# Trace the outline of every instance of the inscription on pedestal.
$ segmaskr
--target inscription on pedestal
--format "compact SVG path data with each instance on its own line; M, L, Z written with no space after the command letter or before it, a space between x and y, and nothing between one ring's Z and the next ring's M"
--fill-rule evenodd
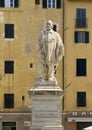
M58 116L57 108L53 103L49 104L49 102L45 100L45 102L43 101L38 101L37 105L38 104L41 102L42 105L40 107L36 107L35 110L34 116L37 118L57 118Z
M32 111L32 115L33 119L32 117L33 121L39 122L40 121L44 122L47 121L48 121L49 124L49 120L51 123L52 121L57 124L57 122L60 122L61 120L61 113L60 108L61 104L61 100L58 100L61 98L57 96L53 96L49 95L48 96L44 95L45 96L36 96L32 98L33 102L32 104L33 108Z

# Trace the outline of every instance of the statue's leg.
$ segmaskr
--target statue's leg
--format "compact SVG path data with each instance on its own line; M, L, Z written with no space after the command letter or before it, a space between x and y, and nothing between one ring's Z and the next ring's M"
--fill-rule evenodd
M53 81L55 77L54 73L55 73L54 65L53 64L49 64L51 65L48 65L48 79Z
M48 80L48 66L45 62L44 67L44 79L47 80Z
M39 56L38 63L38 79L41 79L39 80L44 79L45 67L43 59L40 57Z

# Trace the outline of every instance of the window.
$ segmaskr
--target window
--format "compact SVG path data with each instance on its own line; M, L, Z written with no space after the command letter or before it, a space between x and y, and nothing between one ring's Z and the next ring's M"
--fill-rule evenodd
M30 63L30 68L33 68L33 63Z
M86 76L86 59L77 59L76 62L76 76Z
M14 24L5 24L5 38L14 38Z
M54 23L53 28L53 29L56 33L57 31L57 27Z
M0 0L0 7L4 7L8 8L13 7L18 7L19 5L19 0Z
M82 28L80 27L86 27L86 9L77 8L76 11L76 27Z
M5 0L5 7L14 7L14 0Z
M26 100L25 99L25 96L22 96L22 101Z
M78 122L76 122L76 130L82 130L87 127L92 126L92 122L90 121L86 121L88 122L82 121L83 122L80 121ZM86 113L85 111L84 113Z
M4 108L14 108L14 94L4 94Z
M89 43L89 32L85 31L75 31L75 37L74 35L75 39L75 43Z
M77 107L85 107L86 105L86 92L77 92Z
M47 0L47 8L56 8L56 0Z
M35 4L40 4L40 0L35 0Z
M16 122L2 122L2 126L3 130L16 130Z
M8 74L13 74L14 72L14 61L5 61L5 73Z
M61 8L61 0L44 0L42 1L43 7L44 8Z

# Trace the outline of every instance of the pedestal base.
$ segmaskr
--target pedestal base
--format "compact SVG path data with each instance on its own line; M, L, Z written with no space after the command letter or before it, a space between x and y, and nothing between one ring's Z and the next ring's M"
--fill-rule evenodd
M59 130L63 130L62 121L61 113L62 109L62 104L61 100L63 96L63 91L58 85L53 83L54 82L42 82L38 84L37 84L31 89L29 91L29 95L32 102L31 105L32 103L32 127L31 125L30 130L57 130L55 129Z
M30 127L30 129L28 130L64 130L63 126L45 126L40 128L38 127Z

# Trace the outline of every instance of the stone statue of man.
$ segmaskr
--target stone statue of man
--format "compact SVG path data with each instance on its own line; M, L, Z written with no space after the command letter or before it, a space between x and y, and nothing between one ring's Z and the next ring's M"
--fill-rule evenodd
M53 24L51 20L48 20L46 24L46 29L42 30L39 34L37 40L37 46L39 54L39 66L38 71L39 69L39 73L38 75L40 80L53 81L57 80L56 79L55 76L55 72L59 61L64 55L64 48L62 40L59 34L53 30Z

